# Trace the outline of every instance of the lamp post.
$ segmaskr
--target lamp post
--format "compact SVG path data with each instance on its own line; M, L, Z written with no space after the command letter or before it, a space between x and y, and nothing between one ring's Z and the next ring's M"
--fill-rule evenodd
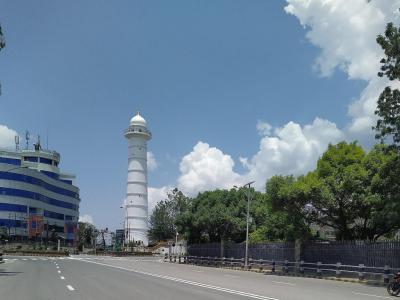
M254 180L243 185L242 188L247 187L247 205L246 224L246 236L245 255L245 269L249 268L248 267L248 254L249 236L249 225L250 215L249 215L251 196L250 189L252 184L256 182Z
M124 215L125 213L124 220L124 232L123 243L126 245L124 246L128 246L130 241L130 232L128 220L126 209L125 210ZM125 202L120 208L122 209L126 208Z

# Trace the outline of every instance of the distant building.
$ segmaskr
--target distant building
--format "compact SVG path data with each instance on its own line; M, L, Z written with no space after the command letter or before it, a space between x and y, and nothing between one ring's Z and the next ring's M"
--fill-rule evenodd
M18 143L15 151L5 150L0 150L0 228L5 228L11 240L30 240L62 239L68 244L73 244L76 238L80 199L79 194L79 188L74 185L74 175L61 172L59 168L60 156L57 152L42 149L39 140L33 149L19 150Z

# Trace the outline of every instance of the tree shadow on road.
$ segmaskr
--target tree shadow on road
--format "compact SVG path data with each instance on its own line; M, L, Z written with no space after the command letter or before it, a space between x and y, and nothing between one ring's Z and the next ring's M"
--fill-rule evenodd
M3 269L0 269L0 276L15 276L21 273L23 272L8 272Z

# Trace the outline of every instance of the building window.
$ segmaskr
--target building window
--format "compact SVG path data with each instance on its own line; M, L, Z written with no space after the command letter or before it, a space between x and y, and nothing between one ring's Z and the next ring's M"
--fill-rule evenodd
M40 179L26 175L9 172L1 172L0 170L0 179L12 180L16 181L23 182L39 186L50 191L77 199L79 199L79 194L73 191L72 191L52 185ZM46 175L52 177L53 175L50 176L49 174L45 173L47 171L40 171ZM47 173L54 174L56 173L49 172Z
M4 203L0 203L0 211L4 211L21 212L26 213L27 211L27 206L23 205L14 204Z
M32 162L36 162L37 164L38 160L38 157L29 156L25 156L27 157L24 157L24 161Z
M54 162L50 159L45 158L41 157L40 158L40 163L49 164L47 165L52 165L52 162Z
M6 195L32 199L45 203L59 207L67 208L73 210L78 211L79 206L74 204L44 196L38 193L33 192L24 190L1 187L0 188L0 192L2 195Z
M8 158L4 157L0 157L0 163L10 164L15 165L21 165L21 160L17 159Z

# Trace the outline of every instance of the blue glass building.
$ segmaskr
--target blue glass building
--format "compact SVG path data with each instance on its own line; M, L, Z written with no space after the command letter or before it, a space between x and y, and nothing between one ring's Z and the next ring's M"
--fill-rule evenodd
M79 189L74 184L75 175L63 172L59 170L60 156L56 151L42 150L40 145L35 145L36 150L0 150L0 229L6 230L11 239L16 240L40 239L44 240L56 237L65 240L66 244L73 244L76 238L77 225L79 216L79 206L80 202Z

